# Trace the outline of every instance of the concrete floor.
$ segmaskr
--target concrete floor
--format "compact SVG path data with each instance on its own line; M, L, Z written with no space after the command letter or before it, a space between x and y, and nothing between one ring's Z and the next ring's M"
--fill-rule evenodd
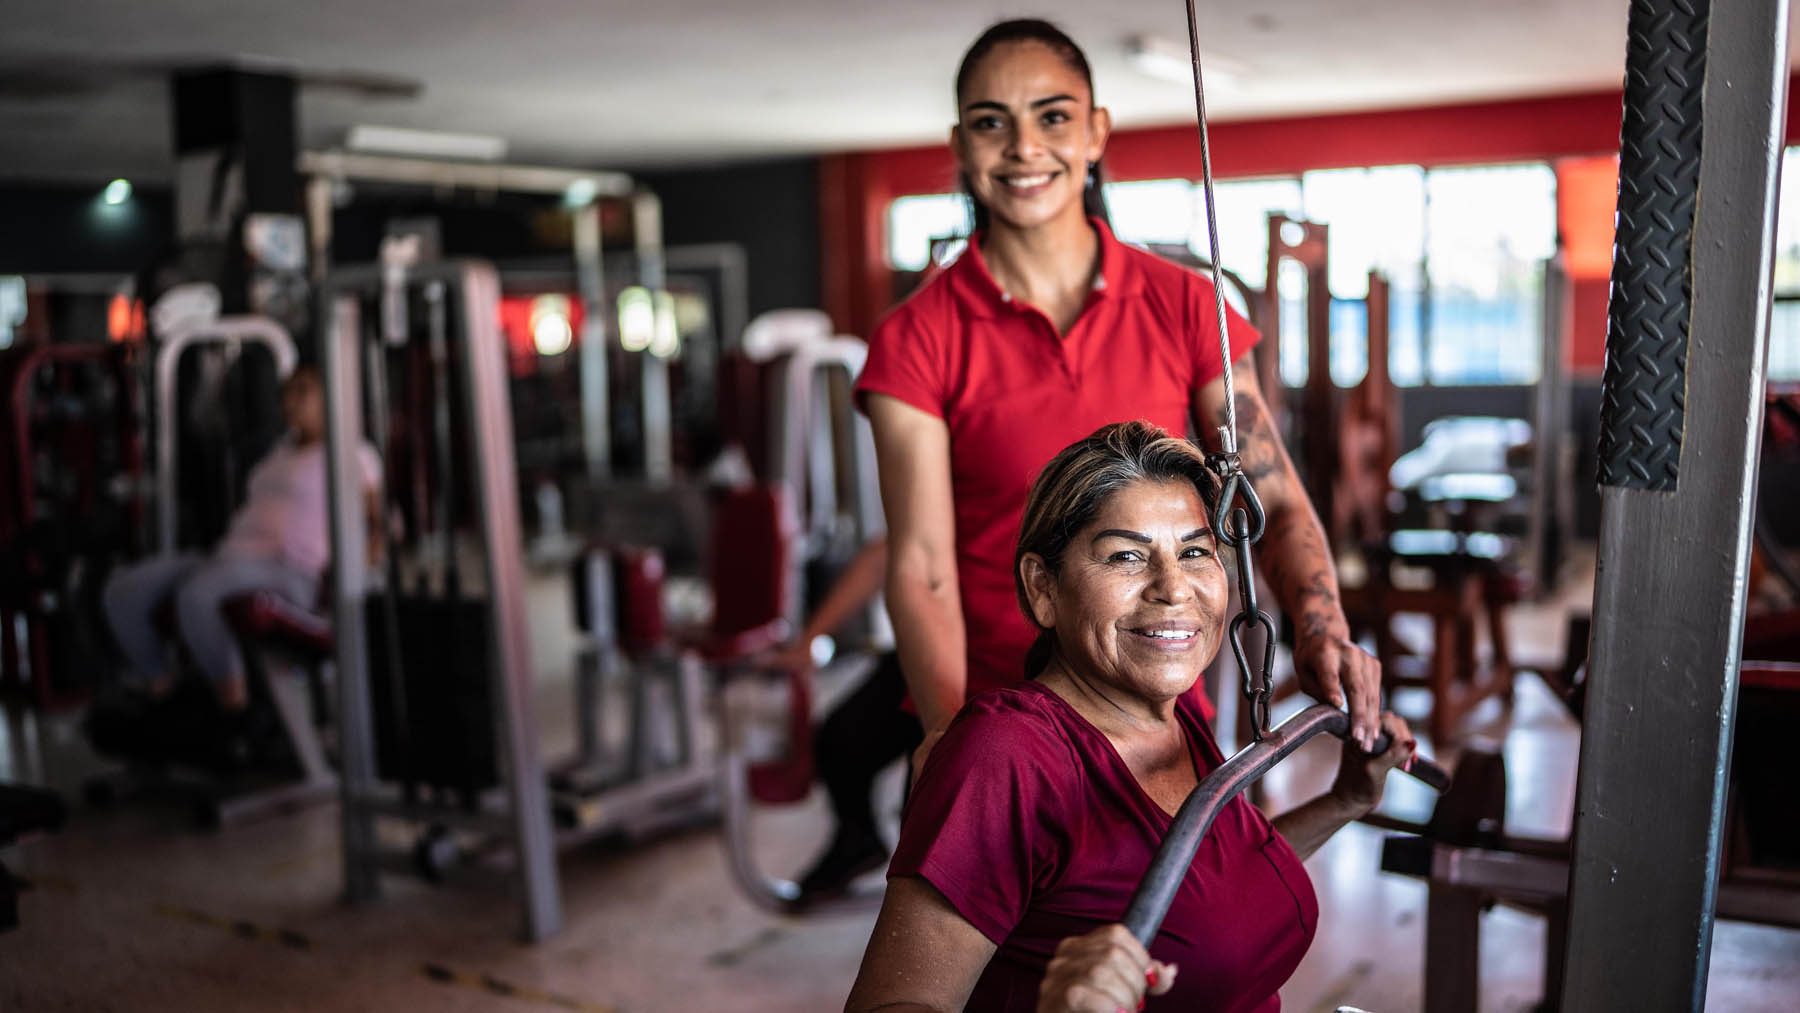
M733 886L715 830L691 830L632 848L588 848L566 853L560 866L566 928L537 947L516 942L519 914L504 878L478 877L434 887L404 875L386 876L382 901L361 910L342 905L335 808L329 806L215 834L194 831L181 811L155 808L77 809L65 831L0 852L0 859L34 885L21 901L22 929L0 937L0 1010L496 1010L564 1009L629 1013L698 1010L833 1010L841 1007L873 922L873 909L800 919L772 916L750 905ZM1348 1004L1383 1013L1421 1009L1423 884L1377 871L1382 832L1353 825L1308 862L1323 912L1318 940L1283 993L1285 1009L1310 1013ZM1510 779L1509 830L1556 835L1569 830L1578 730L1542 684L1527 675L1510 714L1493 703L1471 715L1469 732L1504 742ZM1800 932L1720 923L1711 964L1709 1006L1720 1011L1800 1010ZM1498 908L1484 918L1483 1011L1529 1011L1540 994L1542 923L1530 915ZM67 719L36 722L15 714L0 729L0 777L74 789L96 765ZM549 756L572 740L563 590L545 581L531 592L539 699ZM769 815L758 823L758 850L771 867L790 871L804 866L826 825L822 796ZM1526 610L1512 627L1516 654L1529 660L1561 657L1561 608L1591 592L1578 579L1554 603ZM1304 798L1328 784L1334 746L1320 741L1301 751L1268 780L1274 806ZM1422 818L1431 797L1408 780L1394 779L1384 808ZM410 833L398 825L383 828L383 838L404 847ZM882 785L893 808L897 776Z

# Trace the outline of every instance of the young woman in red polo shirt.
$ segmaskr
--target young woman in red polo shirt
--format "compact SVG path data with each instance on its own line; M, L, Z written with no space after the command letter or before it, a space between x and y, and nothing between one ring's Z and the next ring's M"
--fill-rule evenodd
M1062 32L1042 21L1008 21L989 28L966 53L957 75L958 120L949 138L975 211L976 229L963 255L892 312L874 331L857 398L872 421L890 541L887 599L907 687L925 731L914 771L969 696L1023 680L1025 655L1036 635L1015 605L1011 567L1024 501L1037 472L1063 447L1108 423L1142 418L1176 434L1198 430L1212 440L1223 419L1225 397L1212 287L1197 274L1115 240L1105 221L1097 170L1112 126L1108 111L1093 104L1091 74L1081 50ZM1306 692L1350 709L1354 739L1366 746L1378 731L1380 666L1350 641L1325 536L1260 396L1248 355L1258 336L1246 320L1232 313L1229 322L1242 462L1266 509L1268 526L1257 553L1269 582L1297 628L1295 663Z

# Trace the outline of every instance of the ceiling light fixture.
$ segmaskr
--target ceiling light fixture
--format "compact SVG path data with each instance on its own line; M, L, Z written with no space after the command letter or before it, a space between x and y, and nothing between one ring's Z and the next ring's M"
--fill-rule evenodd
M346 147L353 151L475 161L497 161L505 157L508 142L501 137L360 124L351 128L346 139Z
M591 178L583 177L570 182L564 191L563 200L565 206L572 209L583 207L592 202L599 194L600 190L599 183Z
M543 356L556 356L568 351L572 345L574 336L571 319L571 301L568 296L560 294L544 294L534 299L531 306L529 319L534 345L538 353Z
M107 205L115 206L123 204L131 197L133 190L132 184L127 179L119 178L111 181L104 189L102 193L102 200Z
M1137 70L1147 76L1173 83L1193 84L1192 58L1188 48L1161 36L1142 34L1125 39L1124 50L1127 61ZM1218 85L1229 88L1238 77L1236 68L1215 57L1205 56L1206 81L1209 86Z
M649 289L641 286L631 286L622 290L617 297L619 320L619 340L622 348L629 352L643 352L652 345L656 336L656 311L654 298Z

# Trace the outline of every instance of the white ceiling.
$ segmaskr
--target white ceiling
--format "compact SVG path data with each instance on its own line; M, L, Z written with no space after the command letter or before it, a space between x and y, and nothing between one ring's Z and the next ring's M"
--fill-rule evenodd
M357 71L414 79L424 86L418 99L377 101L309 88L300 105L304 146L333 147L356 122L502 135L512 145L508 160L594 168L663 166L940 141L952 117L951 78L962 50L984 25L1001 16L1040 15L1058 21L1086 48L1095 67L1097 97L1124 127L1192 121L1192 90L1143 75L1124 58L1124 39L1148 32L1185 47L1185 13L1179 0L1039 1L1028 6L992 0L499 0L6 0L0 37L0 177L47 179L168 178L171 163L166 82L158 68L235 59L271 60L307 71ZM1209 82L1210 111L1218 118L1414 105L1617 87L1623 75L1626 0L1264 0L1256 5L1200 0L1203 44L1232 78Z

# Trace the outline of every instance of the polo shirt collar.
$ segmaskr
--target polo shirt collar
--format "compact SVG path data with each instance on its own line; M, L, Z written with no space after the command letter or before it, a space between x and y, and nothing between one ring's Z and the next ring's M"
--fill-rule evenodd
M980 316L997 316L1012 309L1012 298L993 277L980 252L980 245L984 232L978 231L971 236L965 249L949 270L969 310ZM1096 218L1089 218L1100 241L1100 270L1092 286L1097 297L1117 297L1127 295L1136 290L1125 247L1104 222Z

